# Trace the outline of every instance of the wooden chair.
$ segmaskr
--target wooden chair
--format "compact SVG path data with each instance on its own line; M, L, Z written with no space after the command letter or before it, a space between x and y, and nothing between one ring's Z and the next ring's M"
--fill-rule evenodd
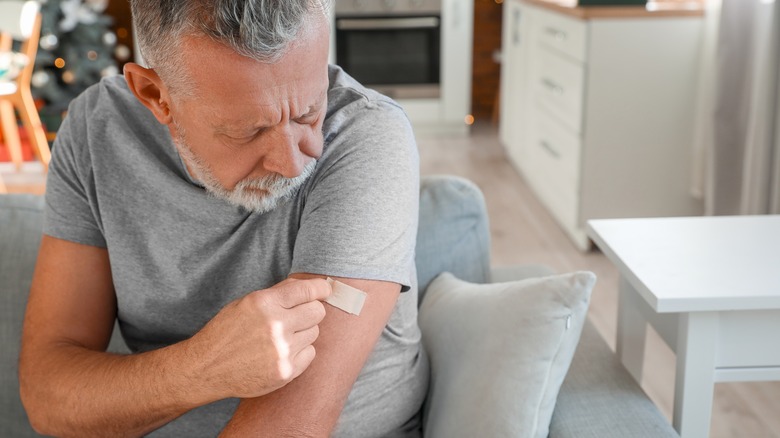
M41 21L38 3L31 1L24 2L7 0L0 0L0 51L11 51L13 39L22 42L20 52L27 56L29 62L12 81L0 82L0 127L11 157L18 170L22 163L21 144L17 122L14 110L18 111L34 153L47 170L51 154L44 130L31 93L30 84L40 35Z

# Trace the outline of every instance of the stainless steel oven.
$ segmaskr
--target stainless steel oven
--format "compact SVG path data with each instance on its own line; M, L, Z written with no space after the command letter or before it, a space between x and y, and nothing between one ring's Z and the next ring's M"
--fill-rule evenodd
M418 98L438 98L440 94L441 34L441 0L336 0L335 15L336 63L363 84L397 99Z

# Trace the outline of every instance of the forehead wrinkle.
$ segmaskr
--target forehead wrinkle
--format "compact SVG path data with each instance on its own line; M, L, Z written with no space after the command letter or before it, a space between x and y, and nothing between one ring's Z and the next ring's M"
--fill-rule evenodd
M281 105L283 108L279 110L280 105L276 105L268 103L257 103L258 117L252 117L246 116L247 111L242 111L243 116L236 119L226 117L212 105L202 105L206 113L206 117L213 129L218 133L225 133L231 131L246 129L257 129L270 127L281 123L283 118L283 114L287 113L289 118L294 118L308 113L316 109L320 109L324 103L327 96L327 90L323 90L318 97L303 106L302 110L298 110L295 100L291 101L287 100Z
M233 129L234 130L250 128L261 128L271 126L279 122L271 119L277 119L278 111L274 110L275 105L269 104L258 104L256 110L251 111L241 110L242 116L237 118L224 117L221 112L212 106L208 106L209 119L213 128L221 132ZM248 114L257 114L259 117L252 117ZM269 107L273 111L266 111Z
M261 92L250 92L245 98L250 101L245 105L236 106L236 102L231 102L223 112L213 105L214 101L203 96L199 99L199 107L203 108L205 117L214 130L218 133L223 133L230 131L265 128L277 125L285 118L295 118L321 108L327 98L328 86L323 87L313 99L305 99L304 93L295 93L299 88L291 81L269 87ZM232 112L242 114L237 118L225 117L224 115ZM277 100L277 102L267 102L266 99ZM273 93L274 89L283 91L279 93ZM307 101L302 106L298 104ZM258 117L251 117L254 113Z

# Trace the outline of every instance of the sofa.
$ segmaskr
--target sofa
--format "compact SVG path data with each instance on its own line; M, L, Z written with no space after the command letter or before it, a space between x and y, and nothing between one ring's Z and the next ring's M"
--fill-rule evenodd
M552 387L554 406L548 428L544 423L538 433L512 432L510 436L544 436L549 430L549 437L605 438L678 437L677 433L622 366L613 352L591 324L583 317L581 332L576 333L578 342L572 350L573 359L565 361L561 386ZM448 176L422 177L421 184L420 221L416 262L421 301L425 300L428 287L444 271L450 272L462 280L476 284L529 281L551 275L551 270L542 266L523 266L495 269L490 266L489 223L482 194L474 184L464 179ZM41 234L44 200L38 195L0 195L0 437L25 437L38 436L29 426L19 395L17 365L23 316ZM504 409L495 409L484 401L468 405L480 419L496 424L512 423L515 419ZM117 328L108 349L115 352L127 352ZM485 432L480 436L499 436L507 433ZM453 413L443 420L461 418L461 413ZM429 413L431 409L429 398L424 409Z

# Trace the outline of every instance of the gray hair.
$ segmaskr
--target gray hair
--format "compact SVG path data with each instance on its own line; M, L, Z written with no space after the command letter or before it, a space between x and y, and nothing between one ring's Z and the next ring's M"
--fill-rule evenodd
M333 0L131 0L131 6L140 52L148 66L156 70L170 88L182 88L182 94L188 94L189 87L183 87L182 81L187 80L180 57L179 47L182 37L196 35L206 36L232 49L238 54L263 62L273 63L283 56L290 45L310 19L321 14L328 15Z

